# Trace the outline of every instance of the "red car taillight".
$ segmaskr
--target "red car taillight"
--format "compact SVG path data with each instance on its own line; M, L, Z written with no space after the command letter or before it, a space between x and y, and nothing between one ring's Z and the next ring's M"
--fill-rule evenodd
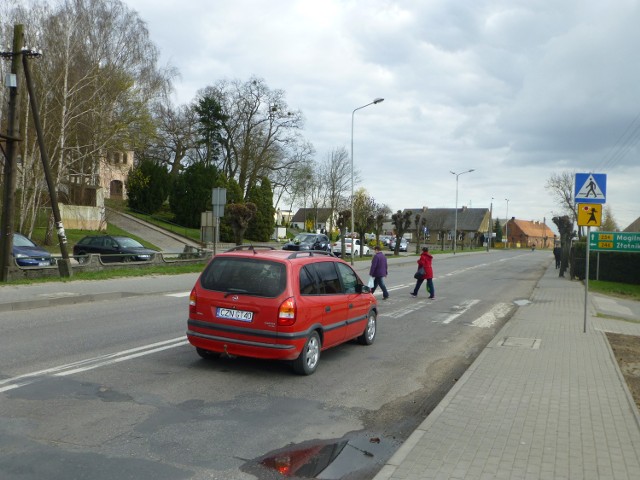
M197 296L195 292L195 286L190 293L189 302L189 313L192 314L196 314L196 313L197 307L196 309L197 301Z
M278 317L277 324L280 326L290 326L294 324L296 320L296 306L294 297L290 297L283 302L280 306L278 312Z

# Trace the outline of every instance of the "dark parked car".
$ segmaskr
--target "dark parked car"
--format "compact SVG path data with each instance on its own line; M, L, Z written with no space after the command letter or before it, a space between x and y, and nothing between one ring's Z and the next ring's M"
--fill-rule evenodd
M83 263L87 262L89 258L88 254L100 254L101 261L111 262L148 261L152 259L156 251L145 247L136 240L131 238L122 236L100 235L92 235L83 237L73 248L73 254L75 258L79 263Z
M295 373L307 375L314 373L318 365L321 351L354 339L365 345L373 344L376 334L377 303L369 288L359 277L350 265L327 252L290 252L271 248L243 245L215 256L201 274L190 294L187 337L200 356L206 359L224 355L291 361Z
M48 251L40 247L27 237L18 233L14 233L13 238L13 245L12 254L16 261L17 265L29 267L48 266L55 265L56 261Z
M295 236L291 241L286 243L283 247L284 250L298 251L309 250L314 250L331 251L331 243L327 235L322 234L302 233Z

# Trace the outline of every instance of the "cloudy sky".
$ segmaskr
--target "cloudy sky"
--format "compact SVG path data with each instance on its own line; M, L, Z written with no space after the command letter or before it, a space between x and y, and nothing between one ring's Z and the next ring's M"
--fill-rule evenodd
M377 202L386 204L394 211L405 208L456 206L456 173L475 170L458 176L458 206L487 207L493 204L494 216L543 221L556 230L549 218L561 211L545 186L552 173L606 173L607 203L622 229L640 216L640 165L638 147L640 136L640 0L320 0L123 0L148 23L151 38L161 51L161 64L177 68L175 103L191 103L199 89L223 79L247 80L252 76L262 77L270 88L284 90L290 108L301 110L306 120L304 136L315 145L317 160L324 160L335 147L350 148L352 111L380 96L385 102L358 110L354 116L354 165L361 175L361 184Z

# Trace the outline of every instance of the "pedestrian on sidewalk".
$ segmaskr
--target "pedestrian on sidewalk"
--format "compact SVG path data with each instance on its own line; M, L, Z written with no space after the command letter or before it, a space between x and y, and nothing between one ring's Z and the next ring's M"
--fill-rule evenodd
M561 263L561 247L558 245L556 245L553 250L553 254L555 258L555 268L559 270Z
M435 291L433 283L433 271L432 266L433 256L429 253L429 249L426 246L422 248L422 252L417 262L419 267L424 268L424 275L420 278L418 278L414 290L411 294L412 297L416 297L421 286L426 279L427 281L427 290L430 294L429 299L435 299Z
M371 292L372 294L379 285L383 293L383 300L389 299L389 295L384 280L388 273L387 260L379 245L374 246L375 253L372 259L369 275L374 278L374 284Z

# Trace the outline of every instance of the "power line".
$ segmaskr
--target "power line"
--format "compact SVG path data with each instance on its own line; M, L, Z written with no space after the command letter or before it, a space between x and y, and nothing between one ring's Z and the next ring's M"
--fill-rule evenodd
M623 159L626 155L640 140L640 112L629 124L625 130L620 136L612 147L608 155L601 163L598 170L603 171L608 168L612 167L618 162Z

